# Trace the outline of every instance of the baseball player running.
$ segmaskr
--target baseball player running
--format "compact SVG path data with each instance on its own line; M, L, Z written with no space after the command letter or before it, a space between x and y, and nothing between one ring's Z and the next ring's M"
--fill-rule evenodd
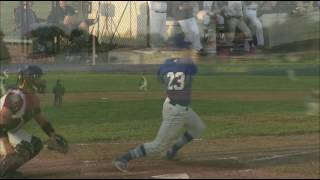
M11 89L0 99L0 178L4 178L20 176L20 173L16 172L17 169L40 153L43 147L43 144L39 137L32 136L23 130L23 126L32 119L35 119L44 132L50 137L48 143L48 148L52 150L56 150L62 153L66 153L68 149L68 145L65 139L61 136L56 134L53 128L42 113L40 107L40 101L35 92L44 93L46 85L45 81L41 77L43 74L42 70L37 66L28 66L18 73L17 89Z
M167 59L164 64L161 65L158 71L158 78L165 84L167 96L164 102L162 111L163 121L156 138L151 142L140 145L113 161L113 165L119 170L123 172L128 172L128 162L135 159L163 152L163 151L167 150L166 156L168 160L175 158L179 150L185 145L201 135L205 128L205 125L200 118L190 107L192 78L197 72L197 68L190 58L189 59L191 50L187 50L184 57ZM179 137L178 137L180 130L185 127L186 131ZM173 144L171 143L176 140Z

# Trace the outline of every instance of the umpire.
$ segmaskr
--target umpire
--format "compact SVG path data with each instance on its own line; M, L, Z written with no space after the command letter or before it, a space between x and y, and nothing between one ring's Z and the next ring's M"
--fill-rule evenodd
M65 90L64 86L63 85L60 81L61 80L57 80L56 83L57 84L53 87L52 91L54 95L54 106L57 107L62 105L62 96L64 96Z

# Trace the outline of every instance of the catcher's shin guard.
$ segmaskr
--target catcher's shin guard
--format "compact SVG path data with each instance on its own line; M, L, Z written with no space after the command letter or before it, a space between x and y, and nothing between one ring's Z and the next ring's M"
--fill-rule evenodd
M30 159L26 156L30 156L28 155L30 154L26 155L21 154L15 153L3 157L0 161L0 178L6 177L7 173L13 172L15 171L29 160Z
M40 139L35 137L32 137L32 139L31 143L24 141L23 141L16 146L15 149L16 153L8 155L3 157L0 161L0 178L5 176L8 173L16 171L19 168L34 157L40 152L43 147L43 145Z

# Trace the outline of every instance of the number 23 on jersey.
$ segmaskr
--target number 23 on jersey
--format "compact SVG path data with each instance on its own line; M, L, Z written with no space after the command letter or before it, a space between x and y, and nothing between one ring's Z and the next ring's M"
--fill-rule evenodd
M168 80L168 84L167 86L168 90L184 90L185 86L185 77L186 77L184 72L168 72L167 75Z

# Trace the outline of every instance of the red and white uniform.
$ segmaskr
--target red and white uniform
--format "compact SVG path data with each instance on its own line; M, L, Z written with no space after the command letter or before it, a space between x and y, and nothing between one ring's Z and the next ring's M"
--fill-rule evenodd
M10 144L14 147L22 141L24 141L31 142L32 136L24 130L23 129L24 125L33 118L36 113L40 111L40 103L38 97L33 94L26 94L21 91L22 90L16 89L18 90L9 90L0 100L0 110L1 110L5 107L9 109L10 109L13 114L11 119L9 123L11 128L8 133L9 140ZM0 142L0 155L4 154L3 146ZM12 108L12 104L15 104L13 103L17 103L18 108L14 110Z

